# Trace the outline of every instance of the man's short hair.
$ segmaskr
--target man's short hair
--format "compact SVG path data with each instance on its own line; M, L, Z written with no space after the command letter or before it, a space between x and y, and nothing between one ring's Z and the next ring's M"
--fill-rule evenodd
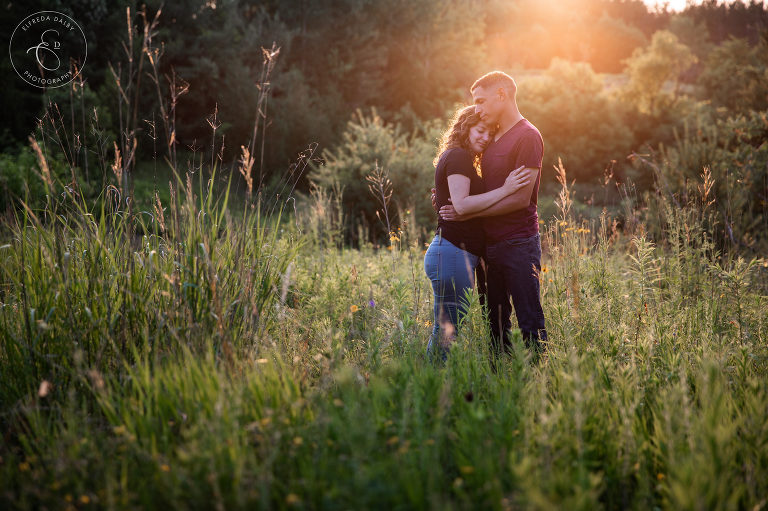
M516 95L516 84L513 78L504 72L498 71L493 71L484 75L474 82L469 91L473 92L476 88L481 87L486 90L501 86L505 88L509 96L514 98Z

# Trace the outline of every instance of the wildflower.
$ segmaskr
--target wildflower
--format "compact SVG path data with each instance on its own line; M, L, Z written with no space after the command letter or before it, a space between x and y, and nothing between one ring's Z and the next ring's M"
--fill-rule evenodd
M295 505L301 502L300 498L296 495L297 494L291 493L286 496L286 504L291 505Z
M164 472L169 472L170 470L170 469L169 465L165 464L163 464L160 466L160 470Z
M460 488L463 484L463 479L459 477L458 477L454 480L453 485L453 487L456 488Z
M264 358L261 358L256 360L256 363L261 364L263 364L268 363L268 359Z
M399 437L397 436L391 436L387 441L387 445L390 446L391 446L399 442Z
M350 312L354 313L358 311L359 309L357 305L351 305L350 308Z
M374 300L372 298L370 301L369 299L368 305L372 308L376 307L374 306L376 305Z
M299 436L293 438L293 444L297 446L301 446L303 443L303 438Z
M662 480L665 478L665 474L661 473L658 473L657 476L657 480L661 481Z
M472 466L461 466L460 468L460 472L465 475L472 474L474 471L474 467Z
M87 495L81 495L79 501L83 504L88 504L90 501L90 497Z
M30 467L29 463L25 461L26 462L23 462L19 463L18 468L20 472L24 472L29 470L31 468Z
M333 400L333 402L334 406L339 407L343 407L343 401L337 398Z
M70 494L66 494L64 498L66 502L71 503L73 499L71 495Z
M549 268L545 265L543 265L542 268L542 273L547 273L549 270Z

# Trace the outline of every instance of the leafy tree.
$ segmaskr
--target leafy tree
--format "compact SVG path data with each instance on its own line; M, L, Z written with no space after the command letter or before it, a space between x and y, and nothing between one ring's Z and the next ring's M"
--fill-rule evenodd
M595 71L617 73L622 71L622 61L630 56L634 50L647 44L647 39L640 29L627 24L623 20L610 17L605 13L589 31L591 50L590 61Z
M692 51L671 32L663 30L655 33L652 38L651 42L647 47L636 49L630 58L626 60L626 72L630 80L625 89L625 97L637 106L641 112L646 112L653 116L657 114L659 110L668 107L678 99L680 80L681 74L691 67L697 60Z
M750 110L765 110L768 106L768 59L766 53L768 46L764 43L757 47L750 47L747 41L743 39L731 39L716 47L707 57L704 68L697 82L703 87L705 98L710 99L715 105L724 107L736 112L746 112Z
M540 77L520 81L518 97L521 112L536 125L543 135L545 146L544 177L550 176L548 170L561 157L569 173L581 182L589 181L601 175L612 160L623 160L630 149L632 133L623 122L621 105L604 90L603 82L587 63L571 63L556 58L548 70Z
M748 39L753 46L759 42L761 33L768 24L768 9L766 3L761 0L738 1L728 2L717 0L705 0L699 4L690 3L682 13L691 17L698 23L702 23L706 25L712 41L718 44L732 37Z
M699 61L704 60L711 50L713 46L710 40L710 36L706 26L703 22L698 22L688 15L680 14L671 17L667 29L671 32L684 44L689 47L696 56Z

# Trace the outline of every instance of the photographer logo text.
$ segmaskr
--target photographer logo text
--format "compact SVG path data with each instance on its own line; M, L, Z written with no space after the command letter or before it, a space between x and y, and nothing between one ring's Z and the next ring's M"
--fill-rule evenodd
M28 16L19 23L12 34L9 49L9 53L12 65L17 74L30 85L41 88L55 88L69 83L81 72L87 56L87 42L81 27L68 15L54 11L41 11Z

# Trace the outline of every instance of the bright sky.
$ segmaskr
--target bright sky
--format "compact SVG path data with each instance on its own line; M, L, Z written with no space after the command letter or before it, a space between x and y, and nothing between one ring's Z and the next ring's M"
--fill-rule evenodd
M643 0L645 4L649 6L652 9L665 3L669 5L670 9L674 11L679 11L683 9L686 4L686 0Z
M663 5L666 3L672 11L679 11L683 10L688 2L695 4L701 4L703 0L643 0L646 5L653 9L657 6ZM742 0L724 0L728 3L731 3L735 1L744 1Z

